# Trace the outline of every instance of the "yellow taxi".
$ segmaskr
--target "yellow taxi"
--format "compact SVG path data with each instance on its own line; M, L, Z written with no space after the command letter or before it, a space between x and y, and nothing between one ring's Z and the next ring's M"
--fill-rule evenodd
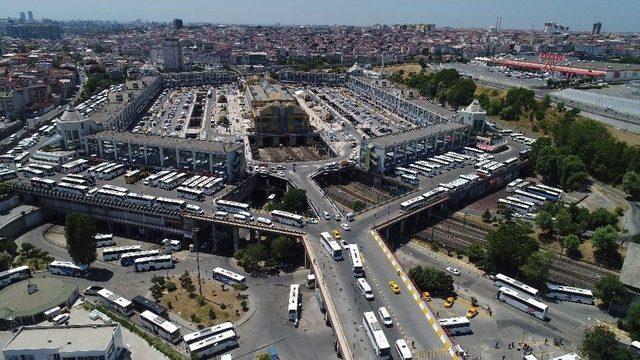
M422 293L422 298L423 300L428 302L431 301L431 297L429 292L426 291Z
M332 232L333 237L337 240L340 240L341 238L341 234L339 230L335 229Z
M448 297L445 302L443 307L450 308L454 305L455 299L454 297Z
M400 294L400 288L397 282L393 281L390 281L389 284L389 286L394 294Z
M478 314L478 308L476 307L471 307L468 311L466 315L467 318L470 319L474 317Z

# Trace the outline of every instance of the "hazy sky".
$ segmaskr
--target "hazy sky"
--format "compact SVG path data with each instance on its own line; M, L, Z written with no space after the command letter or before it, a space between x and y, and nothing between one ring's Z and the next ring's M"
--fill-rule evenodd
M603 31L640 31L640 0L414 0L230 0L224 1L214 0L0 0L0 17L17 17L20 11L33 11L35 18L47 17L57 19L133 20L167 21L179 16L186 22L235 23L248 24L347 24L362 25L380 23L434 23L440 26L469 27L487 27L494 24L498 15L503 17L502 28L542 29L544 21L551 21L566 25L575 30L589 30L594 20L603 22Z

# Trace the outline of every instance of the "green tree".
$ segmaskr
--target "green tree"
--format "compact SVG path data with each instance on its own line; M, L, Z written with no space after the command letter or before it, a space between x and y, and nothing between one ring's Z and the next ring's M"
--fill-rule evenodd
M91 265L96 259L96 243L95 239L96 231L93 221L88 215L82 214L75 214L67 214L65 225L65 233L67 245L67 249L74 262L78 264Z
M271 355L264 353L260 354L256 357L256 360L272 360Z
M631 360L632 358L627 349L621 347L617 336L605 325L597 325L589 330L585 331L584 337L580 348L583 354L590 360Z
M634 171L628 171L623 175L622 185L625 192L635 198L640 197L640 175Z
M409 274L410 278L413 280L420 291L428 291L435 296L446 296L453 292L454 289L452 277L439 269L428 267L418 266L410 269Z
M566 236L572 234L579 234L579 229L573 221L573 219L569 211L563 208L556 214L555 219L555 227L557 231L560 236Z
M617 230L611 225L608 225L604 227L600 227L595 230L593 235L591 239L593 245L597 251L606 254L610 254L616 251L618 246L617 243L618 238L619 238Z
M275 206L277 209L292 212L298 214L304 214L308 209L308 202L306 192L306 190L302 189L291 189L284 195L280 203Z
M158 275L151 277L151 282L157 284L163 288L165 287L166 279L162 276Z
M295 254L295 242L291 238L284 236L280 236L275 238L271 244L271 254L276 261L281 262L290 262L294 258Z
M552 233L554 226L553 216L548 212L546 211L540 211L536 216L536 224L544 234L549 235Z
M628 331L630 336L632 340L636 341L640 341L640 301L635 301L629 308L626 315L622 321L622 326L624 330Z
M562 185L564 187L569 190L577 190L582 186L587 177L586 167L580 158L574 155L570 155L568 156L561 156L558 160L557 177Z
M490 223L492 219L492 217L491 213L488 208L487 208L483 214L482 217L483 222L488 223Z
M579 246L580 244L580 240L578 236L574 234L566 235L563 239L563 247L568 250L566 252L570 254L575 252Z
M599 227L603 227L609 225L616 226L618 222L618 218L616 214L610 212L604 208L598 208L589 215L589 229L595 229Z
M366 204L364 202L357 200L352 203L351 207L354 212L358 212L363 210L366 208Z
M251 244L243 251L240 260L241 265L249 272L255 271L260 269L260 263L267 260L269 254L267 250L262 244Z
M521 271L526 278L535 283L541 283L546 277L550 268L552 262L555 256L555 252L552 250L539 250L535 252L527 259L525 264L520 267Z
M616 275L605 275L595 284L594 289L594 295L598 298L602 300L606 304L617 304L622 302L626 293L626 290L623 283L619 279Z
M0 271L5 271L11 268L12 262L13 264L13 259L9 254L5 253L0 253Z
M187 289L192 286L193 286L193 282L191 277L189 273L185 270L183 274L179 277L179 279L181 286L183 289Z
M538 244L531 236L532 230L528 225L518 222L502 223L497 229L488 233L486 238L488 242L487 253L487 266L493 270L508 273L516 273L518 270L534 252L538 250Z
M163 294L163 288L158 283L154 283L151 287L150 289L152 297L153 297L156 302L160 300L162 298Z
M486 251L482 245L476 242L472 242L474 243L470 244L466 251L469 260L473 263L479 263L483 261L485 259L486 255Z

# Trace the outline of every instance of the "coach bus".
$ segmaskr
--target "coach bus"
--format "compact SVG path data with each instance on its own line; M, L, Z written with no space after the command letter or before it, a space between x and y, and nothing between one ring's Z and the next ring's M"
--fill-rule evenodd
M59 181L63 182L76 185L80 185L87 186L89 185L87 181L86 180L73 177L64 177Z
M103 185L102 188L108 190L124 193L126 193L125 194L129 192L129 189L123 187L107 184L108 185Z
M497 299L506 303L539 319L544 320L547 318L547 314L548 306L534 299L527 296L527 295L506 287L501 287L498 292Z
M145 185L152 186L157 186L157 182L156 182L158 179L163 177L170 173L170 171L168 170L164 170L157 173L149 175L143 180L143 184Z
M31 185L31 186L35 188L46 189L51 189L55 187L56 186L56 182L54 180L50 179L35 177L34 177L30 179Z
M194 357L198 359L205 358L209 358L213 355L225 351L230 348L235 347L238 343L236 333L232 330L227 330L227 331L214 335L188 345L187 346L187 351L192 359Z
M390 359L391 355L390 346L386 337L373 311L363 313L363 326L372 345L374 350L379 357L383 359Z
M192 333L186 334L182 337L186 347L194 343L216 335L230 330L234 330L234 325L230 322L225 322L220 324L197 331Z
M158 184L159 187L166 190L170 190L175 188L181 184L184 180L184 177L186 177L186 173L179 173L169 177L166 177L161 181Z
M160 255L159 250L146 250L126 253L122 254L120 258L120 262L121 266L130 266L134 264L135 260L151 256L155 256Z
M118 312L123 315L129 317L133 315L134 311L134 307L131 301L125 298L115 294L107 289L102 289L97 291L97 296L99 301L106 307L113 310Z
M63 173L68 174L77 173L82 171L86 169L88 166L89 161L85 159L77 159L75 160L61 165L61 169Z
M216 205L218 209L218 210L223 211L230 213L238 213L242 211L249 211L251 207L247 204L233 201L221 200L216 200Z
M349 248L350 259L352 264L352 271L354 276L357 277L363 277L364 275L364 270L363 265L358 248L356 244L352 244Z
M125 173L126 169L126 168L124 164L117 164L110 167L106 168L101 171L101 173L100 177L105 180L110 180L115 178Z
M529 192L543 197L548 200L552 201L556 201L560 198L561 194L551 190L544 189L538 186L529 186L525 189Z
M305 225L305 221L304 217L300 215L278 210L274 210L269 213L274 221L282 223L299 227L303 227Z
M521 292L525 293L531 296L536 297L539 291L536 289L519 281L509 277L500 273L495 276L494 282L495 286L500 287L505 287Z
M181 200L161 197L157 197L155 201L155 206L170 210L184 210L187 204L185 201Z
M48 268L49 272L52 274L75 277L86 277L89 273L89 267L86 265L77 265L71 262L69 262L54 260L53 262L49 263Z
M186 187L181 186L177 188L178 197L179 196L183 198L192 200L197 201L199 202L204 200L204 195L203 191Z
M114 201L125 201L126 199L127 194L121 192L105 189L99 189L95 192L94 196L97 198L102 198Z
M460 317L456 317L439 319L438 321L442 328L446 330L447 333L453 336L458 335L470 334L472 332L470 326L470 320L466 317L462 316Z
M0 181L4 181L16 178L18 177L18 175L17 171L13 170L5 169L0 171Z
M65 182L61 182L56 185L56 189L61 192L66 193L77 195L82 195L86 194L89 189L89 187L84 185L78 185L72 184Z
M116 243L114 239L112 234L95 234L94 238L96 242L96 247L116 246L115 245Z
M448 195L448 189L444 187L439 186L434 189L427 192L422 195L423 199L426 204L430 204L436 202L440 200Z
M150 271L157 270L174 268L173 259L171 253L166 255L159 255L140 258L134 260L134 267L137 272Z
M581 303L588 304L593 304L593 293L591 290L567 286L552 284L547 284L547 288L546 297L561 300Z
M288 317L290 321L294 321L298 320L298 314L300 306L300 302L299 285L297 284L291 284L290 287L289 297L288 304Z
M396 340L395 345L396 352L398 353L399 359L404 360L412 360L413 356L410 350L408 345L405 340L401 338L401 339Z
M321 243L324 248L334 260L343 260L342 250L336 241L334 241L331 235L327 232L320 233Z
M148 310L146 310L140 314L141 322L142 326L147 329L152 333L159 336L164 339L171 343L175 344L180 341L181 336L179 327L168 320Z
M223 268L217 267L212 272L212 277L216 280L231 286L237 284L242 283L247 279L241 275L228 270Z
M404 212L423 205L424 203L424 198L421 196L417 196L401 203L400 206L400 210Z
M418 171L402 167L397 167L395 170L395 172L397 176L408 175L416 176L418 175Z
M141 194L130 192L125 195L126 199L126 202L131 204L145 206L152 206L155 202L156 198L153 196L142 194Z
M416 186L419 184L419 180L416 176L412 175L405 174L401 175L401 180L406 183L410 185Z
M202 191L207 195L210 195L222 189L224 185L224 179L222 178L217 178L202 187Z
M102 256L102 260L105 261L118 260L123 254L128 253L137 252L141 251L142 247L141 245L131 245L129 246L112 247L103 249Z
M20 267L13 268L0 272L0 289L5 287L18 281L31 277L31 272L29 266L18 266Z
M547 200L545 197L526 191L522 190L518 188L514 190L513 198L514 197L515 197L525 201L529 201L534 203L538 205L542 205Z
M148 310L157 315L168 319L169 315L168 314L168 310L163 306L142 296L138 295L131 299L135 309L141 312Z

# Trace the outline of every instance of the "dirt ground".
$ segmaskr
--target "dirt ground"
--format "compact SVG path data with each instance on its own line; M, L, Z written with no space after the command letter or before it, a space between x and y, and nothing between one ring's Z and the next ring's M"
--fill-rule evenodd
M320 155L317 150L310 146L298 146L294 147L267 147L258 149L258 160L269 162L291 162L312 161L327 158L327 156Z
M201 307L197 298L189 298L187 291L182 288L178 277L171 277L166 280L171 281L177 285L177 290L173 292L166 292L160 301L163 305L187 321L197 322L192 320L191 315L195 313L200 320L199 324L206 326L211 326L228 321L232 322L238 319L243 313L241 303L242 299L242 295L233 288L226 285L222 288L223 284L217 281L202 279L202 292L205 299L205 304ZM196 287L196 294L198 287L197 278L192 277L192 281ZM209 309L213 309L215 316L212 320L209 315Z
M419 73L422 69L422 67L417 63L409 63L405 64L397 64L386 66L385 67L385 73L390 74L392 74L400 70L404 70L405 74L409 74L410 72ZM380 71L382 67L374 67L373 70L376 71Z

